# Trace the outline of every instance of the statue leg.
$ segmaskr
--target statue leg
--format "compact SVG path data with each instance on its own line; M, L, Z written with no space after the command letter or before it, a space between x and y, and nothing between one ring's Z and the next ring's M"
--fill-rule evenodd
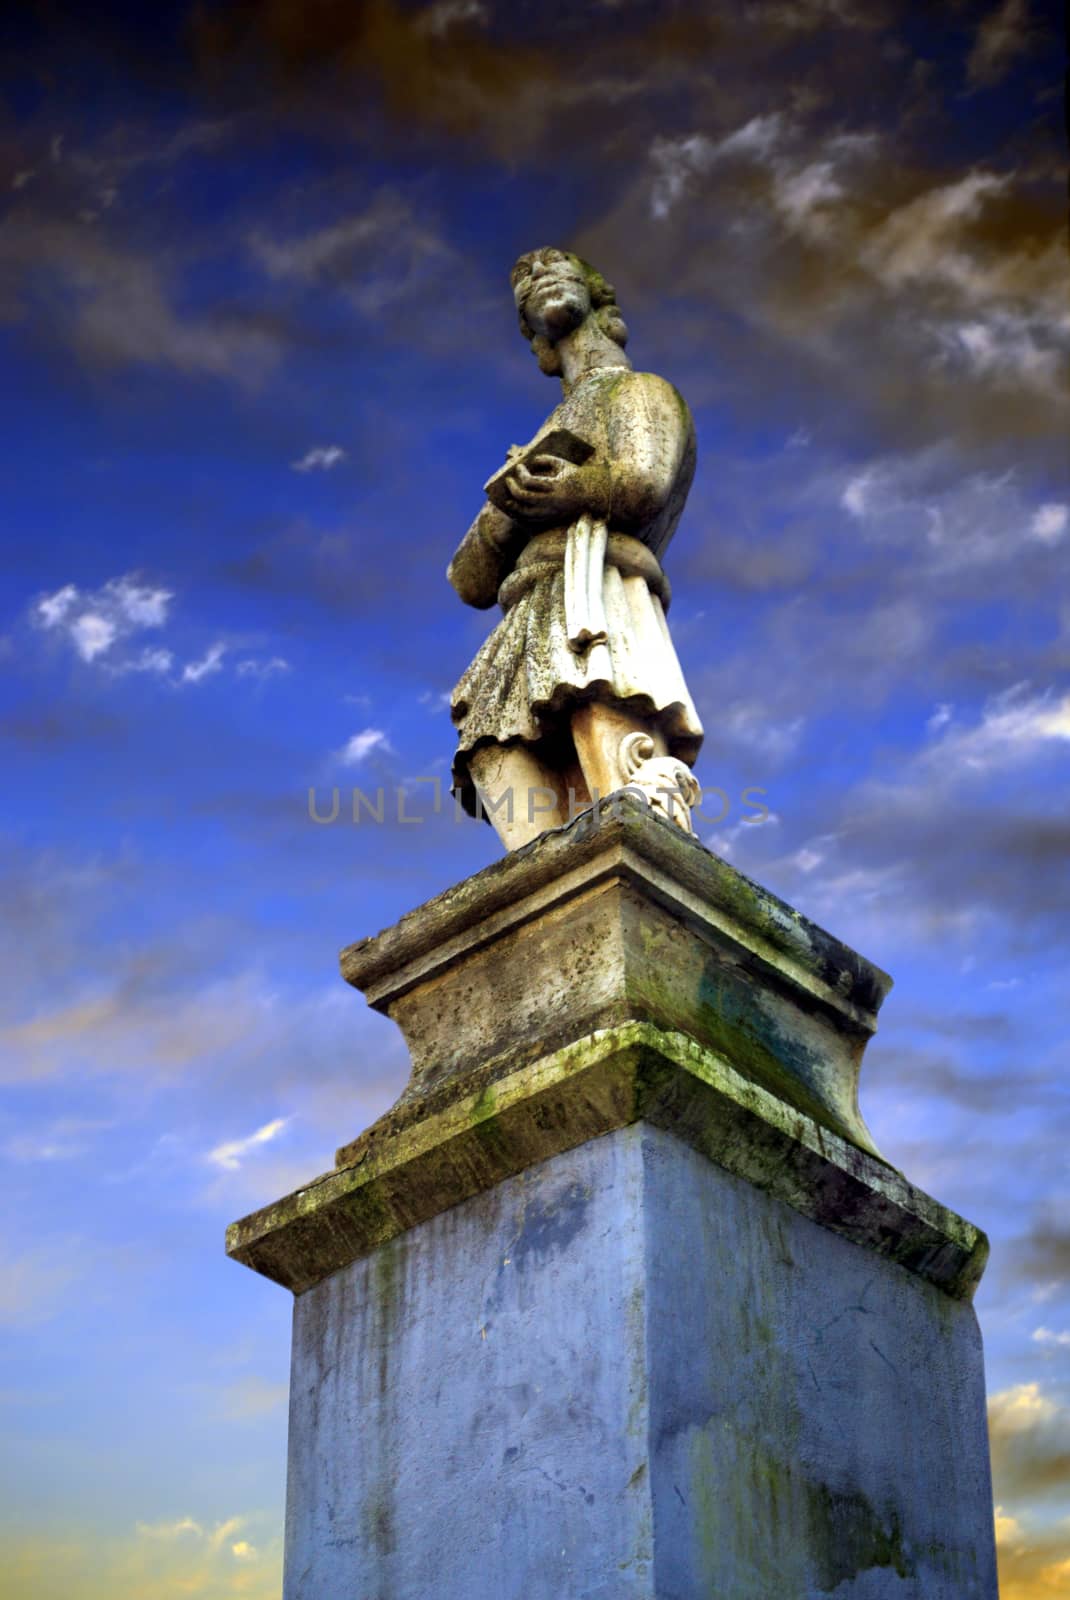
M571 729L582 772L590 793L603 797L626 787L640 792L654 811L677 824L684 832L694 832L690 811L702 793L688 765L669 754L665 736L652 719L646 719L618 705L591 702L573 713Z
M668 748L663 735L652 722L620 706L594 701L577 709L572 716L571 729L581 768L590 793L603 797L627 786L638 763L628 760L623 744L629 734L646 734L654 743L648 755L668 756Z
M523 744L481 746L469 757L469 770L483 801L485 813L507 850L517 849L548 829L559 826L569 819L569 775L550 770ZM574 802L573 811L583 806L584 798Z

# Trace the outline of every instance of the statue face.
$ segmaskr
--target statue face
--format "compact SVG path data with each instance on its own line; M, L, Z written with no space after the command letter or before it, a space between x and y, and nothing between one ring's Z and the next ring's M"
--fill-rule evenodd
M592 310L590 294L585 276L573 257L560 249L546 248L522 256L513 268L511 279L516 304L532 331L555 342L581 324Z

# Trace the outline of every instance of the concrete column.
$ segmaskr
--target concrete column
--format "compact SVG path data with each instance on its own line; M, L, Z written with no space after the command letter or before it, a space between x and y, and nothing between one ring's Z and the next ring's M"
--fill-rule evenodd
M343 973L404 1028L414 1075L397 1107L339 1153L335 1171L229 1229L230 1254L295 1291L284 1600L919 1600L997 1600L981 1345L970 1300L987 1255L983 1235L915 1188L879 1156L857 1110L857 1072L889 979L637 802L624 799L544 837L343 954Z

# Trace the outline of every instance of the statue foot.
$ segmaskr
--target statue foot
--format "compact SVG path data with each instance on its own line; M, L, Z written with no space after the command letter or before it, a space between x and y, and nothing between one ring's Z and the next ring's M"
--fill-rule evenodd
M620 762L627 776L626 791L638 793L654 811L690 834L695 833L690 809L701 799L701 789L691 770L683 761L671 756L657 753L654 741L647 733L633 732L625 736L620 745Z

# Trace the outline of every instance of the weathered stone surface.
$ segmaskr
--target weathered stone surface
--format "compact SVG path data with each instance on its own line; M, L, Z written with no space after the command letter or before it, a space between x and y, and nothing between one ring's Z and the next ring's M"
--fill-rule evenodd
M972 1310L875 1250L860 1248L662 1130L640 1122L563 1152L414 1227L300 1296L295 1311L284 1600L492 1600L873 1600L997 1600L980 1342Z
M439 1103L455 1082L475 1070L502 1072L605 1027L638 1020L684 1032L728 1058L734 1069L859 1147L877 1153L858 1110L857 1089L861 1058L890 978L646 807L642 800L624 794L504 859L402 918L396 926L341 953L343 975L401 1027L412 1055L413 1075L400 1104L383 1124L393 1130Z
M299 1294L401 1233L563 1151L640 1121L661 1127L711 1160L876 1255L889 1258L956 1298L970 1298L988 1259L985 1235L908 1183L902 1176L733 1070L729 1063L685 1036L636 1023L602 1031L503 1076L478 1079L444 1107L358 1148L352 1163L229 1228L228 1253Z
M570 796L584 804L633 783L648 791L672 790L668 815L688 830L697 787L689 769L702 743L702 729L666 625L669 586L659 562L679 520L695 468L695 430L687 404L673 386L656 374L635 372L623 350L628 335L611 287L592 266L569 252L547 247L519 258L511 279L521 326L545 374L561 378L563 399L528 445L509 447L505 464L485 483L486 501L452 559L448 577L464 602L483 609L499 602L504 616L458 684L450 704L459 739L454 762L454 788L470 813L480 815L480 796L506 848L518 847L571 814ZM544 798L541 815L527 802L535 790Z
M918 1190L874 1152L856 1106L859 1063L889 981L884 974L631 798L622 798L509 856L342 955L344 975L403 1028L413 1054L412 1081L394 1109L338 1155L337 1169L228 1230L230 1254L295 1292L284 1599L497 1600L818 1600L996 1600L981 1349L970 1300L988 1254L983 1234Z

